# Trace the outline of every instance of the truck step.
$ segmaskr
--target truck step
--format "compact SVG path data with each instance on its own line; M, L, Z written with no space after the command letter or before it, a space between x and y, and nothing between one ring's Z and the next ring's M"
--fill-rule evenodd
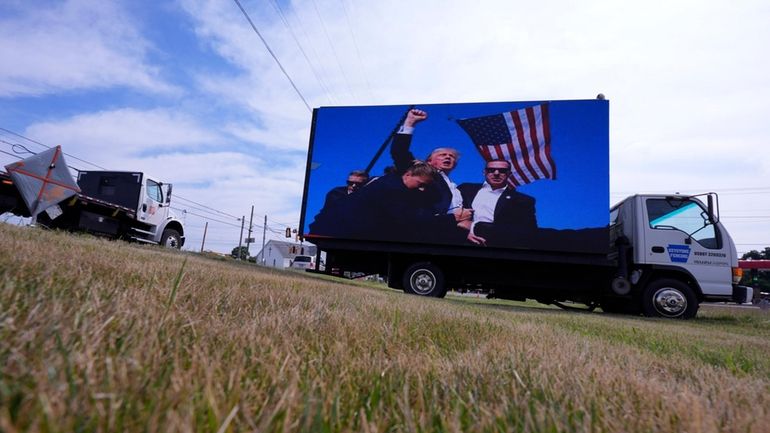
M155 236L155 232L153 231L147 231L132 227L131 230L135 232L151 236Z
M151 240L143 238L132 236L130 239L137 242L153 244L157 244L158 243Z

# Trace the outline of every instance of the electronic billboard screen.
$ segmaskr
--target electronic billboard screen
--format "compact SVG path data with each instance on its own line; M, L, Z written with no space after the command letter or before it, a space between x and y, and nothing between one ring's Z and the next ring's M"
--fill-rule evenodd
M326 107L315 110L303 207L303 234L307 240L327 239L419 243L477 248L507 248L596 253L608 252L609 246L609 101L593 100L435 104L392 106Z

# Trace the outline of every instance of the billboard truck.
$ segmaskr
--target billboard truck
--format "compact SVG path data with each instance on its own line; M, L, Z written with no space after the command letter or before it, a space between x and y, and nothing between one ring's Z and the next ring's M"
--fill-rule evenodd
M379 273L387 278L389 286L419 296L443 297L449 289L476 289L493 297L517 300L531 299L568 308L564 301L584 304L590 309L674 318L694 318L702 301L750 302L753 290L737 284L741 276L735 244L719 220L717 195L636 194L607 209L609 202L609 100L585 100L346 107L321 107L313 112L301 218L302 237L318 246L317 264L325 252L324 273L341 276Z

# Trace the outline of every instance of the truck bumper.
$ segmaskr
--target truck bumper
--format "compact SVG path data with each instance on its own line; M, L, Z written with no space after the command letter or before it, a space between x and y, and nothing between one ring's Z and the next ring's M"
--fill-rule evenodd
M747 286L737 285L733 285L732 301L739 304L750 303L752 302L754 296L754 292L753 288Z

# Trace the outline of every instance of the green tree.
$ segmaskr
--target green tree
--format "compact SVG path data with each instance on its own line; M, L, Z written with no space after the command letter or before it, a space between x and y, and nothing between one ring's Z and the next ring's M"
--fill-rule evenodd
M763 251L752 250L744 254L741 258L743 260L751 259L754 260L770 260L770 247L766 247Z
M249 249L245 246L236 247L238 246L234 247L231 253L231 256L237 259L239 258L243 260L247 260L250 258Z

